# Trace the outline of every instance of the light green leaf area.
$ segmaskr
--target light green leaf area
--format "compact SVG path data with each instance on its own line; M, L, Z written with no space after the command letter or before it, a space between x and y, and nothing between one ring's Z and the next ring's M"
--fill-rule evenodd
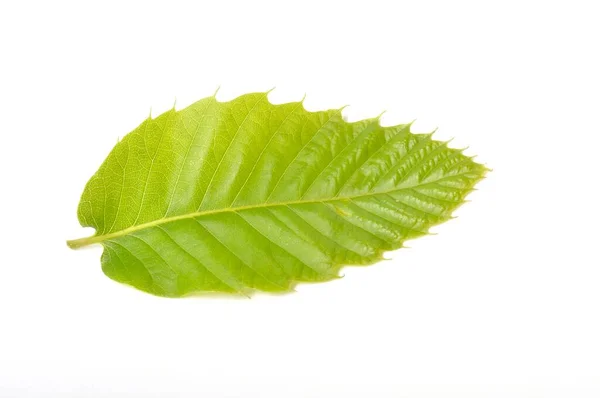
M327 281L338 277L340 266L370 264L380 260L384 252L400 248L406 240L425 235L430 227L447 220L488 169L445 143L433 140L430 134L411 134L409 124L382 127L377 118L348 123L342 117L340 109L309 113L300 102L272 105L267 98L267 93L254 93L241 96L229 102L219 102L213 95L179 111L172 109L153 119L149 118L120 141L85 187L78 210L81 226L96 228L95 236L67 242L72 249L100 242L104 248L101 260L104 273L113 279L159 296L178 297L207 291L248 294L253 291L286 292L298 282Z

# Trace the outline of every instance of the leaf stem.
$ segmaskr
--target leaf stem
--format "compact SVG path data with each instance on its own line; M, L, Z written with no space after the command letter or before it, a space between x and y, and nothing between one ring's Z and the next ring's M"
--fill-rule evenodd
M104 236L89 236L91 237L79 238L80 239L67 240L67 246L72 249L77 249L96 243L100 243L107 238Z

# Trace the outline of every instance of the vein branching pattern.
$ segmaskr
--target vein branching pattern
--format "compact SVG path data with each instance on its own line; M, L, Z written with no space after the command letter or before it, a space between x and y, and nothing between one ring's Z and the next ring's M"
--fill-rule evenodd
M409 124L381 127L378 117L350 123L343 120L340 109L317 112L306 111L301 102L273 105L267 100L267 92L242 95L230 102L219 102L213 95L179 111L172 109L153 119L149 118L120 141L85 187L78 210L80 225L95 228L96 235L67 242L71 248L76 248L96 243L103 244L102 269L110 278L160 296L177 297L208 291L248 294L254 290L275 292L292 290L294 283L324 281L336 278L342 265L374 264L384 252L401 248L404 241L427 234L430 227L447 220L487 171L486 167L427 134L411 134Z

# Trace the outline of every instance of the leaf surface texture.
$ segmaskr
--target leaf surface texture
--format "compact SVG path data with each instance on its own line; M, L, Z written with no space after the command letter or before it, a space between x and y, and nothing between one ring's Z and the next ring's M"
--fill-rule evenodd
M82 226L96 228L95 236L67 242L72 248L100 242L104 247L101 261L104 273L113 279L160 296L178 297L208 291L246 294L254 290L287 292L297 282L325 281L336 278L342 265L370 264L381 259L383 252L400 248L405 240L425 235L431 226L447 220L485 173L486 168L445 143L433 140L430 134L412 134L408 124L382 128L377 118L350 123L343 120L340 109L309 113L301 102L272 105L267 98L267 93L254 93L241 96L229 102L218 102L214 96L203 99L180 111L170 110L153 119L149 118L120 141L85 187L78 209L78 217Z

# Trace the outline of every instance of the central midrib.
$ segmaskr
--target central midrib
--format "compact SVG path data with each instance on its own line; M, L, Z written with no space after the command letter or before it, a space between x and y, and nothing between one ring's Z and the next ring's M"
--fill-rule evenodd
M74 249L82 247L127 235L137 231L172 222L187 219L195 218L209 215L255 209L293 205L298 204L325 203L349 200L379 195L383 195L403 190L414 188L436 182L435 180L409 186L399 187L389 190L342 197L336 197L328 199L299 200L267 203L217 209L201 211L163 218L149 222L129 227L125 229L107 234L88 237L66 241L69 247ZM456 177L465 173L460 173L449 177Z

